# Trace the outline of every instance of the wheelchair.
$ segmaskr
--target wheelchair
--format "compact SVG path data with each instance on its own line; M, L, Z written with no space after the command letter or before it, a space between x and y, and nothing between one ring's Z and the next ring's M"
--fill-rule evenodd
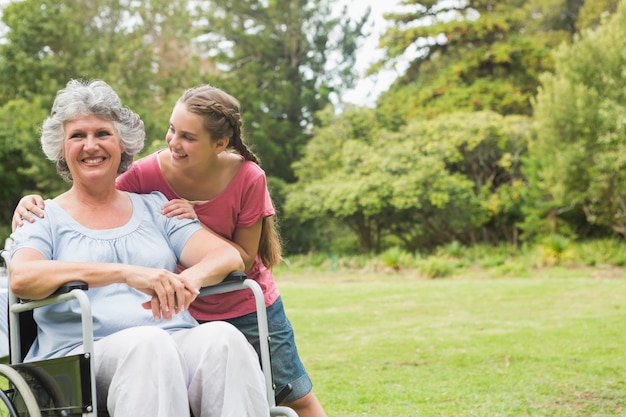
M18 299L8 290L9 352L8 364L0 362L0 385L5 379L6 385L0 387L0 417L108 417L108 412L97 407L95 374L91 357L93 353L93 331L90 305L86 293L88 286L83 282L71 282L64 285L48 298L34 301L24 301ZM33 310L39 307L68 301L77 300L81 308L84 353L70 356L26 363L23 360L35 338L37 329L33 317ZM242 273L232 273L222 283L201 289L199 296L246 290L252 291L255 297L259 330L259 339L257 349L265 381L267 397L270 408L270 417L298 417L296 412L290 408L276 405L291 391L290 385L277 394L272 376L267 317L263 293L259 285ZM9 257L8 250L2 248L1 255L4 260L8 275ZM1 408L2 403L6 409Z

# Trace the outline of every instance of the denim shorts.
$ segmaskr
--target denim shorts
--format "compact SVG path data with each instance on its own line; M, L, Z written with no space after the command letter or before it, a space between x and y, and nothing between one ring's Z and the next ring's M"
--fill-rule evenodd
M286 316L282 300L280 296L273 304L267 308L268 325L270 340L270 348L272 372L277 394L288 384L292 384L292 390L282 402L291 402L304 396L312 390L312 383L299 357L291 324ZM259 338L256 311L243 316L224 320L234 325L243 333L251 344L257 346Z

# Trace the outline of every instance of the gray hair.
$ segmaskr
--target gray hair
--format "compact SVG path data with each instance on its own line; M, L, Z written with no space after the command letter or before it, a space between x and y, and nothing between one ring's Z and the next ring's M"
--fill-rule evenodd
M118 174L125 172L131 165L136 154L143 149L145 138L144 124L138 114L123 106L117 94L106 82L99 80L84 82L77 80L70 80L65 88L58 91L52 107L51 114L43 123L41 131L41 142L43 150L48 159L56 163L57 171L64 180L71 182L72 178L67 164L63 156L64 140L64 128L65 124L79 117L93 115L113 122L121 141L124 150L118 170Z

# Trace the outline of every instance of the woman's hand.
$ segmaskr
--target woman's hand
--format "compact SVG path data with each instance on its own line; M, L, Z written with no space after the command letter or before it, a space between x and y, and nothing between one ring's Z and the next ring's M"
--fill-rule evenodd
M34 221L34 215L43 218L44 214L43 210L44 206L44 202L41 196L32 194L34 195L27 195L21 198L14 212L12 220L12 232L23 225L23 221L27 221L31 223Z
M151 296L151 300L145 302L141 305L146 309L151 309L155 320L160 320L162 317L168 320L172 318L174 314L187 310L199 293L198 289L187 280L172 272L165 270L147 268L143 269L126 280L127 285L137 289Z
M180 219L186 218L194 220L198 218L194 210L193 204L186 200L182 199L173 199L164 205L162 209L162 213L168 217L176 216Z

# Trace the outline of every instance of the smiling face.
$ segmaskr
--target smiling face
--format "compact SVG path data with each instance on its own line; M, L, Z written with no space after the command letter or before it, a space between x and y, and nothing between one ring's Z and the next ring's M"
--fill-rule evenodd
M113 121L100 118L94 115L90 115L77 118L64 124L64 157L71 173L74 183L91 183L98 181L106 180L114 184L123 151L120 139Z
M183 103L177 103L173 110L168 131L166 135L166 141L170 150L172 162L176 164L180 163L184 163L192 165L199 164L205 164L207 160L215 157L216 141L213 141L210 135L204 127L202 118L200 115L190 112Z

